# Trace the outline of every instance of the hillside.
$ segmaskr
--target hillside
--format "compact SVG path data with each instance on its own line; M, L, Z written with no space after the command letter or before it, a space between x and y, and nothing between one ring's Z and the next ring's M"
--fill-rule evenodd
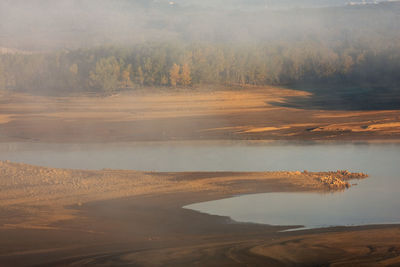
M88 47L110 44L122 44L126 45L148 41L166 41L228 43L234 42L238 43L303 40L317 40L323 42L334 42L338 40L375 42L379 40L386 42L400 36L400 21L398 17L400 10L400 2L388 2L372 5L343 6L327 8L298 8L281 10L272 8L260 8L261 1L253 1L254 5L239 4L236 8L227 8L226 1L221 2L221 6L205 7L190 5L195 1L172 5L164 1L147 1L143 0L131 1L124 0L110 1L106 0L60 1L39 0L35 1L13 1L5 0L0 2L0 46L25 50L37 50L42 51Z

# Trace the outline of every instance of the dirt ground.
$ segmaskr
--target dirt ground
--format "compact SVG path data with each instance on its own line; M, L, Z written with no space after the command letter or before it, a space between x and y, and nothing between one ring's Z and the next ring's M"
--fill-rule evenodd
M210 89L162 92L150 89L133 92L124 92L111 96L98 96L94 95L61 97L35 96L16 93L0 93L0 141L80 142L117 142L140 141L181 140L398 140L400 136L400 110L362 111L351 111L293 108L284 107L285 103L297 97L299 100L312 97L311 93L287 89L271 87L249 87L229 90L220 89L215 91Z
M229 218L204 214L181 208L188 204L227 197L242 193L345 190L341 188L332 188L326 185L321 177L329 176L345 181L353 177L366 178L360 174L337 172L328 173L280 172L245 173L213 172L159 173L116 170L89 171L46 168L1 161L0 184L0 266L192 266L296 266L325 265L329 263L333 266L364 264L386 266L400 264L400 226L373 226L282 232L286 227L232 222Z
M162 173L115 170L87 171L45 168L7 162L0 162L0 266L189 266L400 266L400 226L394 225L335 228L289 232L279 232L286 227L231 222L229 218L204 214L181 208L192 203L223 198L242 193L345 190L347 178L337 174L289 172L242 173L217 172L189 173ZM63 97L35 96L25 94L0 92L0 142L22 141L33 142L85 143L180 140L358 140L396 141L400 136L400 110L356 111L285 107L286 101L313 97L306 92L270 87L251 87L232 90L209 90L157 92L153 90L121 93L111 96L83 95Z

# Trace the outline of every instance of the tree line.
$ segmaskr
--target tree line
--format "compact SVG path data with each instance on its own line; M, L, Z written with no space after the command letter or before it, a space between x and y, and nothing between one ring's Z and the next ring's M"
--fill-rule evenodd
M365 86L398 86L400 82L400 45L397 41L390 44L348 44L344 41L329 45L317 41L265 44L246 44L238 45L198 43L194 44L159 43L146 43L123 47L102 47L56 52L23 54L17 53L0 55L0 89L29 92L73 92L92 91L110 93L123 89L129 90L144 86L173 87L189 87L200 84L245 85L284 85L300 83L338 83Z

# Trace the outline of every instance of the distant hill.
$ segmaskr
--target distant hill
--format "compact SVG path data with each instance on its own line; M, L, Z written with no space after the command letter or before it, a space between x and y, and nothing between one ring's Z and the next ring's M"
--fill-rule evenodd
M203 6L212 7L239 8L250 8L254 7L259 8L259 7L270 8L298 8L321 7L325 7L342 6L350 4L374 4L387 1L388 0L204 0L200 1L194 0L175 0L175 2L182 5Z
M349 7L347 0L188 0L36 0L32 1L20 0L0 0L0 47L16 48L22 50L44 51L58 49L71 49L103 45L126 45L150 41L163 42L167 41L190 42L212 42L216 43L227 42L241 43L246 42L296 41L319 40L323 42L334 42L339 39L361 42L365 41L374 42L400 37L400 2L383 2L376 4L354 5ZM363 3L358 0L352 2ZM366 4L372 0L366 0Z
M0 47L0 54L31 54L31 52L17 49L14 48Z

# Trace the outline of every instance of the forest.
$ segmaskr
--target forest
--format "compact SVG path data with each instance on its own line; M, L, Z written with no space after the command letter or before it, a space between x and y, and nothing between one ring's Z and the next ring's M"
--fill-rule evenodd
M199 85L264 85L295 86L306 84L339 86L343 85L361 88L383 88L399 92L400 71L400 2L384 2L376 4L322 8L293 8L281 10L255 8L241 9L203 8L187 5L170 5L165 1L139 1L117 0L112 2L104 0L59 1L37 0L43 4L38 6L21 0L15 1L6 0L0 3L0 10L9 10L0 14L0 89L36 93L68 94L74 92L99 92L108 94L120 90L134 90L141 87L154 87L171 88L178 87L193 88ZM253 1L264 5L266 1Z
M362 86L375 86L398 87L400 83L400 44L396 43L375 47L347 45L343 42L333 46L328 46L318 42L301 42L301 43L225 45L199 43L193 44L161 43L146 43L123 47L112 46L47 53L8 53L0 56L0 88L8 90L31 92L56 92L61 93L91 91L110 93L122 89L133 89L144 86L171 87L188 87L201 84L236 85L286 85L308 83L344 84Z

